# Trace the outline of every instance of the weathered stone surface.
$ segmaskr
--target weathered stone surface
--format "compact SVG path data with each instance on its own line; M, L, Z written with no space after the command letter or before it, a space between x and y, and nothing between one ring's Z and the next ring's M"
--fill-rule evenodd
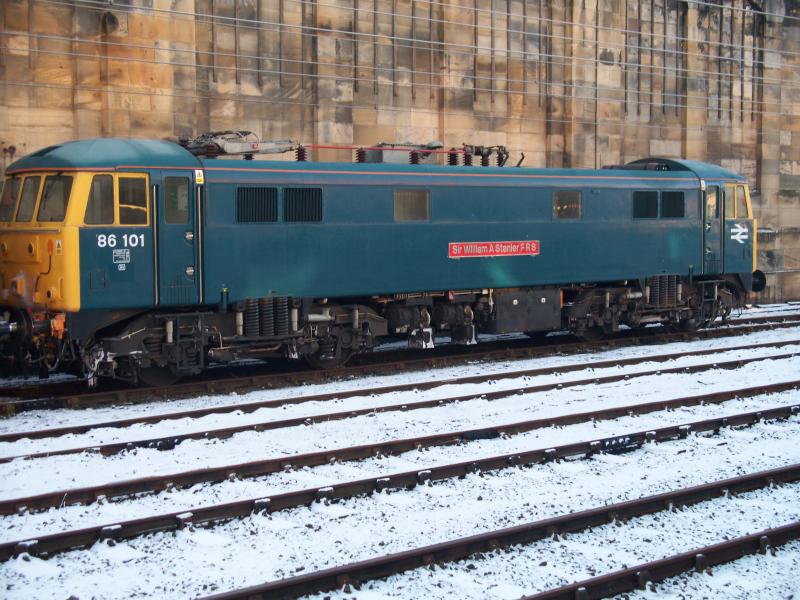
M780 17L791 3L772 1L762 28L749 8L717 8L710 5L656 0L652 3L633 0L590 0L562 3L533 0L477 1L478 16L464 0L419 1L371 0L350 0L328 0L323 3L262 0L128 0L99 9L50 4L38 0L0 1L4 48L0 50L0 141L26 152L67 139L102 135L190 136L212 129L250 129L265 138L291 138L312 145L369 145L380 141L443 142L447 147L465 144L508 145L513 165L524 152L526 166L600 166L654 155L692 158L720 164L748 176L754 191L753 200L761 224L780 232L762 243L764 251L800 256L800 243L791 232L800 220L800 60L800 21ZM351 160L352 150L313 150L315 159ZM771 276L771 293L800 292L800 286Z

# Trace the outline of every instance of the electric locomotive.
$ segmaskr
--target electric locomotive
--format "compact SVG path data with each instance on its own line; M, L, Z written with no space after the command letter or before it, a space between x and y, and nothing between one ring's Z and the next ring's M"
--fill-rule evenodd
M248 160L255 152L293 149L304 154L295 144L254 143L225 131L185 145L163 140L109 139L81 140L45 148L9 165L0 199L0 347L7 371L74 371L94 382L98 376L157 384L199 372L211 364L246 358L303 358L316 367L335 366L385 340L403 338L413 347L432 347L436 336L449 336L453 343L472 344L481 333L570 331L587 338L657 322L696 330L744 304L747 292L764 286L764 275L755 269L756 224L752 216L748 184L741 175L698 161L651 158L605 169L554 169L363 162L353 164ZM229 150L234 158L216 157Z

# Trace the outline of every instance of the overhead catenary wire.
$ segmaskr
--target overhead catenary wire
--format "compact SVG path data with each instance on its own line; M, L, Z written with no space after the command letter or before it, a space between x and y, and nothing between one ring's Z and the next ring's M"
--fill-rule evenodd
M145 50L178 53L183 52L199 55L258 60L276 60L286 63L309 64L327 68L336 67L349 68L351 64L327 63L319 61L300 60L277 57L235 54L220 51L186 50L173 48L165 49L137 44L114 42L103 40L81 40L70 37L39 34L29 35L38 39L57 40L73 43L96 44ZM784 80L755 76L744 77L734 73L730 68L729 72L720 74L715 71L707 71L662 65L647 65L648 70L660 70L672 72L676 78L685 78L691 75L703 75L724 76L730 83L747 81L749 83L760 81L765 84L778 85L785 89L800 88L800 85L793 85ZM364 69L383 72L400 72L432 78L440 75L429 71L414 70L412 74L406 67L393 67L361 65ZM694 96L683 92L668 92L664 89L664 95L706 99L707 95ZM506 77L503 79L509 84L541 83L539 80L525 80ZM464 73L462 79L487 79L484 75ZM639 63L616 63L621 67L639 67ZM525 58L535 57L540 58L536 54L528 52ZM575 87L592 88L586 84L576 84ZM0 32L0 35L13 36L12 32ZM69 52L59 52L66 55L77 55ZM755 99L740 99L753 103ZM174 63L178 66L190 66L185 64ZM547 57L559 57L548 53ZM594 59L582 59L594 63ZM572 60L581 60L579 56ZM671 107L679 107L672 103ZM34 52L43 52L41 49ZM285 75L281 70L280 75ZM568 64L565 60L562 64ZM568 86L572 84L561 84Z
M77 39L73 37L33 33L26 36L39 40L59 41L67 43L73 43L167 53L182 53L196 56L237 58L248 60L267 60L299 65L309 65L328 68L352 68L352 63L330 63L319 61L294 59L278 56L249 54L202 50L197 48L163 48L151 45L91 39ZM647 65L647 68L681 75L722 76L738 82L743 78L732 72L720 74L716 71L692 69L663 65ZM567 57L555 54L526 52L523 58L530 61L563 65L567 65L574 61L589 62L596 65L596 60L582 57ZM371 66L367 64L359 63L359 68L371 70L398 72L429 77L439 77L439 72L413 70L403 67ZM754 76L744 78L748 81L758 81L770 85L779 85L785 89L800 89L800 83L793 85L789 80ZM503 78L510 83L535 83L539 80ZM614 64L620 67L638 67L639 63L621 61ZM487 77L466 73L462 75L465 79L485 79ZM19 34L7 31L0 31L0 36L11 37ZM723 56L722 60L739 65L741 61ZM546 60L542 62L541 57L565 59L560 62ZM74 56L72 52L58 52L63 55ZM704 95L688 97L708 98ZM670 55L687 54L671 52ZM742 49L753 50L749 46ZM408 49L412 46L400 46ZM44 52L38 49L34 52ZM99 59L104 57L95 56Z
M731 83L738 81L742 90L745 81L754 86L758 80L773 85L780 85L784 88L791 88L796 87L781 80L757 76L752 73L744 76L744 70L752 67L755 72L757 66L763 68L763 59L762 48L738 45L741 50L741 59L736 59L732 57L723 57L718 52L717 61L721 64L728 61L738 66L739 73L734 73L732 68L728 68L726 73L690 69L682 65L674 67L666 65L666 55L662 55L665 65L643 65L639 63L627 63L619 66L626 68L631 67L636 68L637 72L643 69L647 70L651 73L658 70L674 72L674 92L664 92L663 96L678 97L686 97L686 93L678 90L680 82L684 84L689 76L703 75L716 76L717 80L729 79ZM297 28L301 30L300 35L310 36L314 33L303 33L303 30L337 32L343 34L348 41L352 41L356 35L366 35L376 38L387 37L374 34L346 30L323 29L302 25L295 25L283 23L276 23L265 21L249 21L245 22L264 24L276 27L279 32L286 28ZM728 102L728 110L731 120L734 111L733 102L737 102L739 106L735 111L743 119L745 114L750 114L751 118L755 114L755 105L763 99L760 95L752 94L748 97L744 95L735 98L731 92ZM396 40L410 41L412 45L407 47L414 49L420 45L427 46L432 49L434 45L442 43L431 40L414 40L410 38L400 38L396 36L392 38L392 48L396 47ZM366 65L366 69L372 69L374 86L377 92L378 80L377 72L383 73L398 70L408 73L408 69L404 67L391 69L381 66L374 65L371 67ZM555 54L548 54L548 63L557 58L563 59L561 64L569 64L580 60L591 61L592 59L577 57L567 57ZM146 8L134 9L130 11L136 10L148 12L158 11L173 13L178 12L183 15L199 15L204 18L211 16L204 13L193 13ZM434 86L432 79L438 75L434 73L414 70L412 77L418 74L429 78L427 83L423 84L431 88L432 95ZM242 24L242 20L232 19L221 16L212 16L211 22L227 19L232 24L243 29L248 29L247 24ZM526 82L519 80L511 80L507 75L504 79L508 82L508 87L515 83L520 84L533 83L537 85L550 85L550 82L535 81L531 82ZM512 54L521 54L525 59L538 58L535 53L527 52L524 45L522 52L513 51ZM640 52L645 51L650 51L648 45L636 45L626 44L625 49L636 49ZM98 10L106 7L91 0L82 0L82 6L91 5ZM78 6L72 3L68 4L58 0L40 0L47 3L73 7ZM482 74L476 73L472 75L463 74L464 79L487 79ZM344 65L330 65L316 61L303 60L302 64L334 66L346 66ZM744 58L744 49L748 50L747 57L752 52L754 62L750 65ZM687 53L676 48L674 51L670 50L669 54L686 56ZM499 90L500 93L519 93L519 90ZM672 102L669 106L677 110L682 105ZM594 89L588 84L579 84L582 89ZM554 39L552 31L544 35L550 40ZM279 76L282 80L284 75L282 62ZM457 53L451 48L452 44L448 46L448 54ZM263 30L261 27L248 27L257 31ZM224 56L224 53L212 53L212 56ZM568 36L562 36L566 39L575 40L575 38ZM762 56L761 61L755 62L757 56ZM637 113L640 105L637 97ZM265 57L256 57L260 62ZM750 104L749 110L744 104ZM216 69L212 73L216 77ZM709 43L708 39L702 43ZM641 84L637 83L637 90ZM545 16L544 21L549 20ZM526 37L530 34L526 34L522 37ZM470 47L462 44L462 47ZM662 110L667 106L661 106ZM313 73L308 76L314 77ZM724 102L724 98L719 99ZM717 107L718 112L721 107ZM678 61L676 57L676 66ZM234 59L238 60L238 56Z
M800 17L778 13L769 12L756 9L754 2L747 0L747 8L740 8L733 5L727 5L699 0L682 0L688 5L705 6L717 10L721 8L742 13L748 12L767 17L773 17L788 20L795 20L800 22ZM485 13L505 14L505 11L499 11L487 8L474 8L467 5L457 7L467 12L475 11ZM415 0L422 3L438 6L445 8L452 8L452 6L439 1L431 0ZM307 2L317 0L288 0L298 3ZM323 5L319 2L318 5ZM525 0L520 1L525 2Z
M638 34L639 30L624 29L598 25L588 22L579 22L555 19L550 17L545 20L550 24L567 25L578 25L588 30L596 29L627 34ZM489 16L496 15L522 17L524 13L515 13L490 9L475 8L466 4L458 9L465 12L486 12ZM340 5L326 4L317 0L286 0L300 5L312 4L332 9L347 10L352 9ZM689 38L651 32L646 32L650 38L667 38L682 42L687 41L696 41ZM420 19L411 15L392 11L375 11L378 15L383 16L408 19ZM710 40L702 40L713 47L729 48L733 50L740 48L735 44ZM472 18L468 21L457 21L433 18L433 22L445 25L471 25ZM697 4L713 7L718 10L728 10L733 7L690 0L684 0L688 4ZM482 29L491 29L497 32L504 33L517 32L514 30L483 26ZM427 0L414 0L445 8L453 8L445 4ZM778 51L776 53L788 56L800 56L800 52ZM740 9L744 14L762 15L766 14L759 11ZM213 18L230 20L232 18L215 14ZM578 41L576 37L565 36L559 39ZM800 21L800 17L785 17L789 19L795 19ZM643 49L650 50L650 46L644 46ZM363 12L374 12L365 8ZM579 40L585 42L590 38ZM773 13L767 13L776 16L780 16Z
M601 88L594 84L575 84L559 83L559 87L589 90L590 95L559 94L549 90L548 97L569 100L579 100L607 102L622 102L621 98L595 95L598 90L613 91L613 88ZM695 110L709 110L708 96L696 96L667 92L668 96L686 98L687 102L667 103L663 106L670 108L681 108ZM124 62L143 62L147 64L165 65L180 68L197 68L196 63L176 63L115 56L112 60ZM268 69L261 69L244 67L217 65L216 69L223 71L247 72L257 74L278 76L280 71ZM736 112L744 111L749 114L784 117L794 115L789 112L781 112L751 109L744 109L745 100ZM305 72L304 77L312 79L331 79L337 81L353 81L353 76L310 74ZM477 87L477 80L486 77L473 77L476 81L476 86L472 88L475 92L498 93L496 89L491 88ZM500 93L507 93L515 95L538 96L540 92L514 91L508 91L504 90ZM99 58L95 55L71 52L66 54L78 58ZM44 50L38 49L38 53L64 56L64 52ZM437 88L448 91L461 90L458 86L437 86ZM689 104L688 99L702 98L705 104ZM397 86L397 82L393 81L391 85ZM300 76L300 73L290 74ZM0 49L6 49L3 45Z
M476 50L492 51L492 47L441 41L420 40L414 38L332 28L256 19L245 19L217 14L152 7L138 7L127 5L110 4L105 0L30 0L38 3L63 6L73 8L85 8L104 11L113 10L121 12L145 11L183 17L224 26L237 26L248 29L262 30L265 25L281 30L299 29L305 35L339 33L351 38L355 35L363 37L388 39L396 41L429 44L445 47L451 53L451 48L456 47L471 51ZM663 35L670 39L682 42L690 42L699 41L711 47L721 46L734 51L750 47L711 40L697 40L670 35L647 32L646 36L659 38ZM352 7L348 7L307 0L284 0L302 5L310 5L352 12ZM376 11L360 7L358 11L378 16L397 17L411 19L411 15L389 11ZM586 29L593 29L594 25L572 21L563 21L548 17L541 20L549 24L568 25L578 25ZM432 22L445 25L473 26L471 21L456 21L432 18ZM573 36L560 36L549 33L546 38L585 43L590 40ZM621 44L617 42L603 42L618 48L626 47L647 51L651 50L649 45ZM777 56L800 57L800 52L773 49L769 51ZM633 30L600 26L608 31L629 34L639 34L639 30ZM502 33L520 33L515 30L494 28ZM415 16L414 19L428 21L427 17ZM510 13L516 17L523 17L523 13ZM717 8L728 9L719 5L710 5ZM518 54L522 51L512 51L512 54ZM481 25L480 29L491 29ZM422 3L427 0L415 0Z
M631 67L639 69L674 71L677 79L679 75L684 79L689 76L700 75L714 76L718 78L730 78L731 82L742 80L730 68L728 74L715 71L705 71L683 67L671 67L664 65L643 65L639 63L626 63L619 66L627 68ZM302 25L285 24L263 21L245 20L246 23L260 23L276 27L275 31L281 31L285 28L311 29L315 31L334 32L342 33L349 42L356 35L364 35L374 38L387 38L387 36L362 32L355 32L342 30L324 29ZM775 85L780 85L785 88L799 87L785 81L751 75L744 79L750 83L761 81ZM402 46L414 50L419 44L431 47L444 42L432 42L432 40L414 40L410 38L401 38L397 36L391 37L393 48L396 40L413 42L411 46ZM229 17L213 16L212 21L221 19L231 21L227 26L232 26L235 22L238 28L260 31L265 29L255 26L242 25L241 19L237 20ZM558 58L563 59L559 64L564 65L571 64L575 61L595 62L591 59L579 57L548 54L547 58ZM753 66L738 58L716 56L718 63L729 62L739 66L739 70ZM38 0L45 3L72 7L77 6L64 0ZM632 49L649 51L650 47L646 45L636 45L626 44L625 49ZM311 64L321 66L338 66L335 64L323 63L316 61L302 60L300 64ZM516 54L522 54L523 58L528 60L532 57L538 57L535 53L523 51L512 52ZM384 72L394 70L386 67L370 66L365 67ZM106 8L106 5L96 6L96 0L79 0L86 3L95 2L94 8L98 10ZM737 45L738 49L752 51L756 49L750 46ZM204 17L210 16L203 13L188 13L184 11L179 13L185 15L198 15ZM687 56L687 52L675 50L668 54ZM437 74L415 70L414 74L433 76ZM452 51L453 44L447 44L447 54L454 54L460 51ZM142 8L137 10L172 12L165 9L158 9ZM211 56L234 56L227 53L211 52ZM486 76L476 75L467 75L464 77L478 79L486 79ZM477 48L489 50L489 48L465 45L460 45L469 49ZM563 39L577 41L577 38L562 35ZM312 36L316 33L301 33L297 35ZM555 36L548 33L545 37L552 40ZM281 61L287 62L291 59L280 58ZM511 80L511 83L520 83L520 80ZM306 0L286 0L289 1L302 2ZM460 52L465 54L473 57L472 53ZM262 60L266 57L250 57ZM763 67L763 61L755 65ZM401 68L402 72L410 72L405 68ZM684 94L674 93L674 95L686 96ZM750 103L755 102L754 98L750 99ZM707 40L702 43L712 43ZM342 67L349 66L342 63ZM280 72L281 79L284 73Z
M57 89L70 93L75 91L86 92L102 92L112 94L130 94L157 98L161 97L206 100L214 100L238 103L301 106L308 108L341 109L341 104L326 104L291 100L269 99L261 97L234 97L193 94L160 93L131 89L114 89L85 86L73 86L15 81L5 81L9 85L32 88ZM572 125L583 125L594 126L596 122L574 119L559 119L542 115L533 117L527 114L504 116L508 120L521 120ZM610 129L630 128L641 129L664 129L665 123L650 124L646 122L625 120L600 123L600 127ZM459 112L427 108L392 106L381 106L381 110L406 113L413 108L413 112L458 116L464 114ZM704 123L700 130L711 129L730 130L730 123ZM347 107L356 110L375 110L374 102L366 104L351 104ZM519 151L524 149L509 148L513 151ZM687 131L693 128L687 125Z
M310 30L340 33L351 41L355 35L368 35L374 38L382 38L386 40L386 36L346 30L321 29L304 25L294 25L282 23L272 23L265 21L252 21L231 19L227 17L218 16L214 19L227 19L231 27L235 21L242 29L248 29L247 23L262 23L275 26L277 31L287 27L298 28L302 31ZM755 105L764 106L763 102L757 97L748 98L743 96L739 96L734 99L740 108L733 109L737 113L787 116L787 113L759 110L753 109ZM582 90L592 90L597 91L598 85L589 83L583 84L566 84L562 82L557 82L537 80L507 79L510 84L516 83L540 85L557 85L561 87ZM687 95L680 92L670 92L664 91L665 96L675 98L687 98L686 103L673 103L666 106L677 108L686 108L711 111L712 107L708 104L695 106L687 100L699 98L707 103L709 97L705 96ZM642 68L674 71L684 78L688 75L698 74L719 75L714 71L699 71L683 68L685 67L675 68L658 65L642 65ZM783 88L792 88L791 84L784 84L783 81L760 77L738 77L731 72L722 74L727 79L734 81L762 81L763 83L772 82L776 85L783 84ZM402 38L394 35L393 40L409 41L414 45L405 47L415 48L428 46L432 48L444 43L431 40L416 40L412 38ZM296 61L288 59L283 59L284 62L293 62L316 65L327 68L344 69L351 67L350 63L345 64L335 63L324 63L316 61ZM409 73L408 69L401 67L390 68L381 66L371 66L361 63L360 68L384 73L393 72ZM541 93L507 89L494 90L499 93L506 93L510 95L517 95L521 94L525 97L535 95L541 97ZM556 97L571 100L582 100L593 101L593 97L587 96L563 94L549 94L550 97ZM82 0L86 4L91 3L94 10L106 10L110 8L117 10L123 7ZM546 54L550 59L561 58L565 60L560 64L568 64L581 58L579 57L566 57L555 54ZM57 4L74 8L82 5L75 2L59 2L55 0L40 0L47 4ZM142 46L142 48L155 52L175 53L182 50L174 48L161 49L150 46ZM470 80L487 79L482 75L478 74L458 73L462 80ZM73 43L100 44L108 41L84 40L74 38L63 39ZM139 8L127 6L131 11L150 12L157 10L164 12L176 12L163 9L152 9L148 7ZM275 57L243 55L237 55L242 59L275 60ZM437 72L414 70L414 74L426 76L432 78L440 76ZM582 122L569 119L560 120L547 118L543 120L555 123L559 122L566 123L578 124ZM196 63L188 64L161 63L176 66L198 68L205 66ZM649 45L634 45L626 44L627 48L649 51ZM209 98L237 102L239 98L227 96L204 97ZM542 56L532 52L523 52L513 51L512 54L520 54L524 57L531 57ZM525 37L533 35L512 29L501 30ZM321 79L329 76L305 72L304 77ZM310 106L326 106L331 108L343 106L341 104L323 104L304 103ZM450 90L455 88L431 83L432 87L445 90ZM235 56L232 54L213 51L209 53L218 56ZM243 69L247 71L270 74L269 70ZM670 55L684 55L688 53L676 50L670 51ZM339 79L358 81L355 77L342 76L335 77ZM420 110L412 106L398 107L399 110ZM756 50L751 46L737 45L739 49ZM619 98L597 98L604 101L619 101ZM269 31L257 26L248 28L258 31ZM619 66L640 66L636 63L626 63ZM353 10L348 7L325 5L334 8L343 8L347 10ZM563 39L578 41L573 37L563 35ZM731 62L745 66L742 61L732 59ZM607 28L612 31L632 31L620 29ZM48 52L37 48L34 52L43 53ZM392 13L407 18L410 16L400 13ZM480 87L477 91L486 92L492 92ZM591 24L579 24L583 27L591 28ZM216 66L220 69L237 68L231 67ZM159 96L164 94L154 94L150 91L147 95ZM301 3L306 0L286 0ZM542 21L556 22L546 17ZM104 88L95 90L101 92L110 90ZM103 59L103 56L92 56L91 58ZM113 93L127 93L115 89ZM307 36L316 34L310 33L299 33ZM547 34L543 37L554 38L551 34ZM498 53L503 53L502 49L494 49ZM555 60L546 61L551 64L556 64ZM721 5L709 5L719 9ZM13 84L21 84L24 82L9 82ZM610 89L603 86L602 90L608 91ZM750 104L750 109L745 108L745 104ZM181 13L197 15L202 13ZM611 126L617 123L601 124ZM473 48L466 44L461 47ZM585 59L595 63L595 59ZM284 73L284 75L294 75L294 73ZM659 127L662 125L653 125L648 127ZM137 46L128 44L128 48ZM204 96L193 96L199 99ZM448 54L454 53L448 49ZM422 3L426 0L417 0ZM521 16L512 13L512 16ZM482 48L475 45L476 49ZM200 53L196 49L195 54ZM119 58L114 56L112 60ZM286 103L298 103L290 101ZM728 60L727 56L722 59ZM440 2L435 5L442 5ZM65 54L63 51L58 54ZM543 36L533 36L537 38ZM586 42L590 40L580 40ZM357 105L352 105L355 109ZM426 19L425 17L416 17ZM645 126L640 123L639 126Z

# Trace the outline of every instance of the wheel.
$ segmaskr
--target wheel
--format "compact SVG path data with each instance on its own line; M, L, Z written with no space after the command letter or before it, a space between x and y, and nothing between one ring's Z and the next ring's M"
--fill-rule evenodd
M601 340L605 335L605 330L601 327L595 326L584 329L582 332L577 333L578 337L585 341L591 342Z
M344 348L338 338L332 336L319 341L320 347L318 351L312 354L307 354L303 357L309 365L317 369L333 369L344 365L349 360L353 353L352 348Z
M691 318L684 320L680 321L679 328L683 331L692 333L697 331L705 326L704 322L698 319Z
M180 379L180 375L173 372L171 368L167 367L149 367L138 370L138 380L140 385L151 387L166 387L174 384Z

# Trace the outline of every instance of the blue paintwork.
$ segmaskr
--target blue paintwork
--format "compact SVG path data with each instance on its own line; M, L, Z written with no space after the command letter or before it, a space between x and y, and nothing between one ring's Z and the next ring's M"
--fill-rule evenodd
M199 276L186 274L186 267L197 265L198 240L198 232L196 216L196 192L193 171L163 170L157 172L153 181L157 182L158 194L157 226L159 243L158 247L160 259L159 270L159 306L181 306L197 304L200 300L199 291ZM188 215L185 223L168 223L166 217L166 181L168 177L186 178L189 184ZM192 233L192 238L187 240L187 233Z
M99 169L115 169L122 165L137 167L169 166L199 168L199 160L176 143L160 140L104 138L65 142L57 146L51 146L28 155L12 163L7 169L7 173L32 169L78 169L82 170Z
M692 171L672 172L553 169L454 168L430 166L223 162L205 162L208 193L206 205L206 298L218 298L221 287L229 287L232 300L265 295L320 296L371 295L384 293L601 281L652 276L663 273L696 274L702 269L700 183ZM315 185L324 187L324 223L300 223L234 224L234 180L246 185L289 186ZM686 219L633 220L631 192L635 190L662 189L686 191ZM534 257L448 259L448 242L522 240L535 240L541 243L541 255ZM398 186L430 189L431 221L422 223L394 223L393 218L393 189ZM583 190L583 219L569 221L553 219L551 193L555 188Z
M135 308L152 306L154 297L153 290L153 236L151 227L100 226L80 228L81 310L116 308ZM98 247L98 235L114 236L115 246ZM136 247L125 247L123 240L126 234L137 238ZM142 235L144 239L144 246L140 242ZM120 265L124 265L124 270L120 270Z
M724 226L724 253L725 263L724 268L726 272L735 273L749 273L753 268L753 242L754 232L753 221L748 219L725 219Z
M270 295L315 297L364 296L393 293L611 281L647 277L659 274L702 275L704 264L704 224L701 182L742 182L745 178L719 167L695 161L668 160L670 171L495 168L198 159L176 144L164 141L99 139L66 143L26 157L9 166L9 172L31 169L115 169L149 173L151 184L158 185L159 288L162 306L197 303L199 277L185 277L187 262L204 263L202 293L207 303L216 303L223 288L229 288L231 301ZM82 303L86 309L154 305L153 249L154 229L146 228L148 243L133 267L137 272L135 287L117 280L107 265L109 249L100 252L93 237L100 228L83 229L81 237ZM184 174L189 178L200 167L205 176L202 231L192 219L191 227L167 227L163 220L163 176ZM235 224L236 185L274 186L280 190L278 223ZM685 219L632 219L633 190L680 190L686 194ZM449 259L448 242L538 240L542 248L539 256ZM323 221L319 223L282 223L282 190L287 186L323 187ZM393 190L399 187L430 189L430 221L397 223L393 219ZM581 190L584 212L579 220L556 220L551 212L553 189ZM733 253L725 272L750 272L753 234L745 245L730 246L730 231L719 224L726 252ZM89 289L89 272L108 270L107 288ZM186 287L187 294L168 294L168 287L176 282ZM190 229L197 236L191 244L183 237Z

